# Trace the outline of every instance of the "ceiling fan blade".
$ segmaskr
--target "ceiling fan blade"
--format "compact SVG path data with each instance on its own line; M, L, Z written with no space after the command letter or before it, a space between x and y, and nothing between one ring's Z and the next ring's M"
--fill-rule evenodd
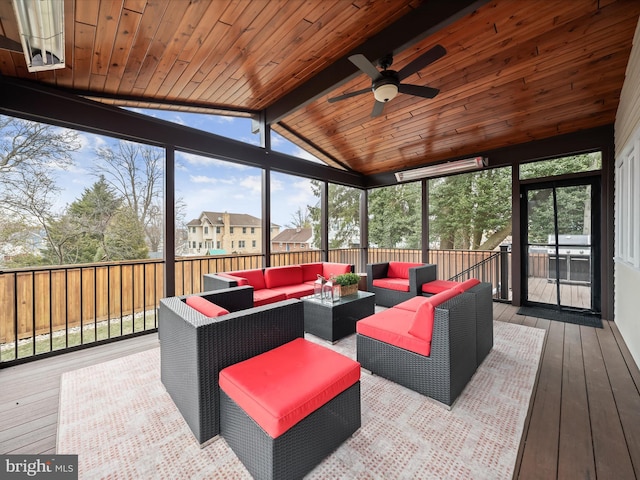
M440 45L437 45L432 48L401 69L398 73L399 81L421 70L428 65L444 56L447 53L445 48Z
M368 88L364 89L348 93L335 97L329 98L327 102L332 103L339 101L356 96L367 93L369 93L372 91L371 88Z
M386 103L384 102L380 102L376 100L375 102L370 116L373 118L378 116L382 114L384 107Z
M360 54L356 54L347 58L364 73L368 75L373 81L380 77L380 73L373 63L370 62L364 55Z
M400 84L397 90L401 93L417 96L425 98L433 98L439 93L439 89L423 86Z

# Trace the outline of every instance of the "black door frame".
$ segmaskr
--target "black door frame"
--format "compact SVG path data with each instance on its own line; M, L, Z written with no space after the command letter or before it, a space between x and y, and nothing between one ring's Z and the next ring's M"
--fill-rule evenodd
M528 195L529 190L550 189L577 186L591 186L591 305L590 312L601 314L601 254L602 248L601 229L601 175L589 173L558 177L551 179L541 179L521 180L520 185L520 254L521 267L520 271L521 299L522 305L533 305L541 307L558 309L558 305L534 302L528 300ZM554 205L554 218L557 218L557 206ZM573 308L562 305L561 309L576 310Z

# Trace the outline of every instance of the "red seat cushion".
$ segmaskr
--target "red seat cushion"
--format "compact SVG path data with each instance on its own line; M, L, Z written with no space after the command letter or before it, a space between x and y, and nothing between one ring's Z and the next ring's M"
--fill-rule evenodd
M267 289L260 290L254 290L253 297L253 303L254 307L261 306L279 301L286 300L286 294L283 292L279 292Z
M300 283L302 284L297 284L278 287L277 288L269 289L267 290L273 290L274 292L281 293L285 295L286 299L296 298L300 298L304 296L312 295L314 292L314 286L306 283Z
M298 338L270 351L223 369L220 373L219 384L221 389L232 399L272 437L276 438L311 413L360 380L360 367L359 363L326 347Z
M462 284L459 282L443 280L435 280L430 282L424 283L422 286L422 292L425 293L434 295L450 289Z
M420 263L400 262L390 261L387 272L387 277L392 278L400 278L409 279L409 269L411 268L424 266L426 264Z
M396 308L390 308L365 318L356 323L356 333L366 336L424 356L430 356L431 343L408 333L414 319L415 313L410 311Z
M408 292L410 287L408 279L400 278L381 278L379 279L375 279L372 281L372 285L379 288L384 288L399 291Z
M411 298L396 305L392 308L397 308L415 312L419 309L418 308L428 299L425 297L417 296Z
M221 316L229 313L229 311L209 301L202 297L195 295L186 298L185 303L194 309L206 316L211 318Z

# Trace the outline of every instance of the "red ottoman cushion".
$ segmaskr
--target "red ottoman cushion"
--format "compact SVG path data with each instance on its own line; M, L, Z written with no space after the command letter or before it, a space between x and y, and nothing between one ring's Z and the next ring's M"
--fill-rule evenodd
M279 347L226 368L220 371L219 387L273 438L278 437L304 418L360 380L360 364L353 360L332 350L304 339L298 338Z

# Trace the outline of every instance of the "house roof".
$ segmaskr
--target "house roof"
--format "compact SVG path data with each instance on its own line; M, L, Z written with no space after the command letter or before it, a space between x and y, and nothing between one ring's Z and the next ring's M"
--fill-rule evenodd
M229 215L229 221L231 226L245 226L262 228L261 219L248 214L240 213L217 212L209 211L203 211L197 219L193 219L186 224L189 226L199 226L203 223L200 221L204 218L212 225L224 225L223 220L225 215ZM279 225L272 223L272 227L278 227Z
M613 124L640 9L640 2L629 0L595 1L591 0L463 1L394 0L385 2L342 0L327 2L220 0L213 2L184 2L171 0L90 2L65 0L66 69L30 74L18 44L19 36L11 1L0 2L0 75L22 79L111 104L144 107L178 105L183 111L227 113L264 118L278 132L336 168L371 175L477 154L507 146ZM331 104L330 97L369 88L372 81L347 58L360 53L373 62L393 53L392 69L399 70L438 44L447 51L444 56L404 79L404 83L440 89L433 100L400 94L385 106L382 116L370 118L373 102L370 92Z
M306 243L310 241L313 235L312 228L289 228L285 229L277 235L271 240L272 242L289 243Z

